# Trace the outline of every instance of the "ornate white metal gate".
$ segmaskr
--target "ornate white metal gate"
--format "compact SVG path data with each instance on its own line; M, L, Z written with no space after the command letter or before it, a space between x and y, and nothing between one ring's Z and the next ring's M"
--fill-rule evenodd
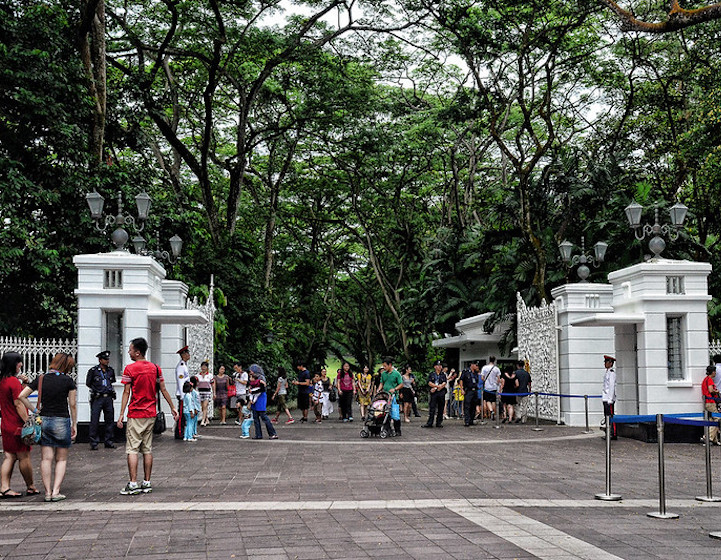
M9 352L19 352L23 358L23 371L31 381L39 374L47 372L49 365L56 353L67 353L77 360L77 341L73 339L42 339L11 337L0 337L0 355ZM77 371L74 367L70 374L74 380L77 376Z
M527 307L520 294L517 292L517 327L518 353L519 359L529 361L533 391L558 394L559 390L558 345L557 316L555 302L549 305L543 302L541 306L533 308ZM541 395L539 399L539 418L556 421L560 421L560 397ZM535 415L534 407L535 403L531 400L531 414Z
M214 365L214 315L216 308L214 304L214 276L211 276L209 292L207 300L202 304L199 303L197 296L187 302L187 308L201 311L208 319L208 323L201 325L191 325L187 326L187 342L191 356L188 366L192 376L200 371L200 364L204 361L209 362L209 371L215 374Z

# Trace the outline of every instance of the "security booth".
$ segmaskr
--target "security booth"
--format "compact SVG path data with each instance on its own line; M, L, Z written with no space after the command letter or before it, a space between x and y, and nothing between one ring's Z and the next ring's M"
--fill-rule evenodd
M77 369L79 438L83 424L87 425L90 419L89 391L85 384L86 372L98 363L96 355L103 350L110 351L110 365L116 372L115 393L115 414L117 419L123 387L120 381L124 367L129 363L128 344L133 338L142 337L148 341L149 347L147 359L158 364L163 371L171 395L175 391L172 373L177 362L176 350L188 342L187 327L194 325L208 325L209 317L199 309L188 309L188 287L183 282L167 280L165 268L152 257L132 254L122 249L107 253L77 255L73 261L78 270L77 303ZM167 409L167 403L162 399L163 406ZM173 425L168 415L168 425Z
M709 353L707 305L710 298L707 281L712 268L710 264L676 260L656 258L609 274L608 278L612 288L612 311L605 309L571 321L571 327L612 327L614 331L618 399L615 413L651 415L702 411L701 386L709 360Z
M454 324L458 334L454 335L447 334L442 338L437 339L432 342L433 348L457 349L459 354L458 363L448 363L449 367L456 368L459 372L468 367L471 362L477 360L484 362L492 355L497 357L497 365L501 368L506 364L514 364L517 358L514 351L502 353L500 347L504 334L510 327L510 321L502 321L495 325L491 332L486 331L485 324L494 313L489 312L463 319Z

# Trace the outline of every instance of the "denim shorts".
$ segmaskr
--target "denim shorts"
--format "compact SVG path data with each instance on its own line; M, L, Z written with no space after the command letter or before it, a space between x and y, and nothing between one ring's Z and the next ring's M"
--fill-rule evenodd
M41 416L42 422L42 433L40 443L41 446L45 446L59 448L69 448L71 445L71 423L70 418L49 416Z

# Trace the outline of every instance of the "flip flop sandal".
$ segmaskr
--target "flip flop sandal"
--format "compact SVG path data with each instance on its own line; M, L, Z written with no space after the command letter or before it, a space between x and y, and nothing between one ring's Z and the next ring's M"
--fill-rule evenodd
M41 492L35 488L28 488L26 491L26 496L30 496L39 495Z
M13 490L9 488L8 489L2 492L0 492L0 499L10 499L17 498L22 496L23 495L18 493L14 494L9 493L14 491Z

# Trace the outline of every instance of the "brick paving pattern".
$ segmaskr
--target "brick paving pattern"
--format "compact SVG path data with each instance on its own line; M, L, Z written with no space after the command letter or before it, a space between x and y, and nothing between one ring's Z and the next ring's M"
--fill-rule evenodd
M621 438L613 446L613 492L623 495L623 502L610 503L593 500L594 494L604 491L604 443L599 433L584 435L580 429L546 425L543 432L533 432L528 425L466 427L448 420L443 430L421 430L419 421L403 425L403 438L360 440L360 423L342 424L332 421L319 425L279 425L280 441L239 440L236 426L213 426L203 429L197 443L175 442L168 432L154 442L153 494L134 496L118 495L128 479L123 446L91 452L85 443L72 447L63 491L67 501L48 505L39 497L0 501L0 559L199 559L244 558L261 559L383 558L563 559L577 558L672 559L694 557L721 557L721 541L708 538L708 531L721 531L721 505L696 502L693 497L705 494L704 448L700 445L672 444L666 445L666 478L667 510L681 514L678 520L650 519L645 513L658 510L657 446ZM721 449L713 448L715 493L721 493ZM15 490L25 489L16 467L11 484ZM39 449L33 450L36 480L39 486Z

